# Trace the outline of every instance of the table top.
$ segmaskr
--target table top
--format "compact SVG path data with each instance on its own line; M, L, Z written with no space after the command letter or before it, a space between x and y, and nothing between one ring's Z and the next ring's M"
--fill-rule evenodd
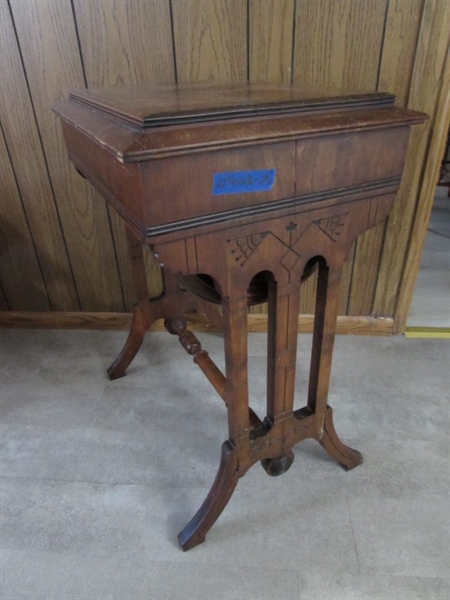
M355 92L282 85L241 83L237 84L194 84L190 83L131 86L75 91L71 93L68 101L56 103L54 109L66 123L70 124L112 154L122 163L140 162L171 156L279 142L340 132L347 132L400 126L424 121L424 114L394 106L395 97L390 94L378 92Z
M115 117L119 120L138 126L144 129L166 125L184 124L263 116L268 115L304 114L327 110L336 110L344 108L370 108L393 105L395 100L393 95L380 92L368 92L304 87L292 85L254 84L245 82L228 84L200 83L141 85L83 90L70 93L70 98L89 105Z

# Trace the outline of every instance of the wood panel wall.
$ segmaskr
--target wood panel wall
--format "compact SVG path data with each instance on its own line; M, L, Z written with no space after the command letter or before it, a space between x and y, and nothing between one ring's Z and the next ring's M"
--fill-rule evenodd
M393 211L387 222L359 237L347 263L341 297L341 315L394 317L397 332L403 328L408 311L449 119L449 79L450 1L443 0L0 0L0 122L0 309L4 311L75 311L104 313L130 311L134 299L123 224L68 162L59 124L50 107L75 88L146 82L220 80L224 81L291 82L304 85L387 91L396 94L398 104L429 113L431 121L413 132L404 179ZM313 283L307 283L300 308L305 314L312 311ZM157 269L150 264L149 277L156 292L160 285Z

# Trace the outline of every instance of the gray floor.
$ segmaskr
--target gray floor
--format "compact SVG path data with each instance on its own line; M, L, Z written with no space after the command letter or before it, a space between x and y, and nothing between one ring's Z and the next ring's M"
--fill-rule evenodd
M343 440L363 452L365 463L348 474L335 464L315 441L306 441L296 447L294 464L284 476L270 479L258 464L241 480L228 506L202 545L184 554L177 545L176 535L201 504L216 474L221 443L226 437L226 413L221 401L175 340L167 334L151 334L125 378L109 383L104 371L121 346L125 334L109 332L3 330L0 334L1 362L1 600L150 600L177 599L414 600L449 599L449 341L394 338L341 337L337 338L330 401L335 410L336 429ZM250 335L251 389L255 411L263 413L265 334ZM311 337L299 336L298 408L305 403L306 368ZM221 338L212 334L201 336L205 346L221 365Z
M407 327L427 327L450 328L450 199L447 195L448 188L437 187L433 208L430 219L411 305L407 321Z

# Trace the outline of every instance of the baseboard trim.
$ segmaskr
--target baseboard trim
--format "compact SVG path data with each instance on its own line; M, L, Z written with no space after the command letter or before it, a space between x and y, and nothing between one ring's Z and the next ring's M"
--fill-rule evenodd
M0 327L7 328L46 329L78 329L101 330L127 330L131 327L132 314L124 313L75 312L57 312L1 311L0 316ZM337 334L357 335L390 336L393 332L394 322L392 318L388 318L361 316L339 316L337 320ZM248 314L248 331L253 332L267 332L267 314ZM189 327L195 331L215 331L216 329L204 315L189 315ZM312 333L314 320L313 315L299 315L298 326L299 333ZM155 331L165 330L161 319L153 325L150 330Z
M450 339L450 328L442 327L406 327L404 335L408 338L418 338L441 339Z

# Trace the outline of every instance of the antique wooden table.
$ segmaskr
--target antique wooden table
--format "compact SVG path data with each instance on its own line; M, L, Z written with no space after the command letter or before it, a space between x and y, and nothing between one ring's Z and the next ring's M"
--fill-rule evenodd
M151 322L164 316L167 330L174 333L226 403L230 436L223 444L219 471L205 502L178 537L183 550L201 543L229 500L238 480L258 460L271 476L286 472L293 460L292 447L304 438L315 438L347 470L363 462L359 452L342 444L334 429L332 411L327 402L341 272L348 253L357 236L386 218L400 184L411 125L424 121L423 114L395 107L393 96L383 93L350 93L285 86L239 84L222 86L169 84L75 92L54 107L62 121L69 156L78 170L96 187L123 218L128 228L134 278L138 297L128 341L108 372L111 378L121 377L135 355ZM262 421L249 406L247 366L247 316L249 304L268 301L267 415ZM297 410L293 409L300 285L315 270L319 270L307 405ZM194 310L205 311L224 334L226 374L222 374L192 333L186 329L185 313ZM164 291L161 297L148 299L142 244L148 244L163 268Z

